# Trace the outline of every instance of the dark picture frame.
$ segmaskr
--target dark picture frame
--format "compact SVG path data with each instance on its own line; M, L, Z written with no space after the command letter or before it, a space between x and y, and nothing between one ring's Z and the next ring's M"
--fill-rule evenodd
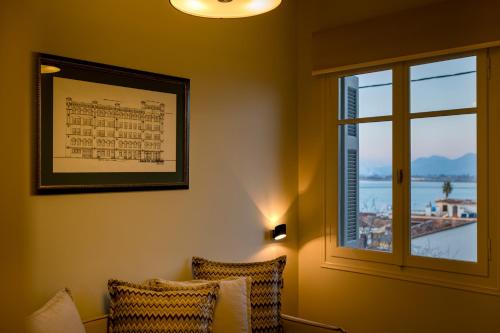
M123 191L173 189L189 189L189 103L190 79L153 73L39 53L37 57L37 148L36 189L38 193Z

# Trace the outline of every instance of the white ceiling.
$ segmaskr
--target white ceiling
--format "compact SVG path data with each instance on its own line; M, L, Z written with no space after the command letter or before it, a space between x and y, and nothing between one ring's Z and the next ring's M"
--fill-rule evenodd
M302 1L310 1L313 6L315 22L314 30L320 30L337 26L356 22L401 11L424 6L433 3L441 2L446 0L311 0L299 0Z

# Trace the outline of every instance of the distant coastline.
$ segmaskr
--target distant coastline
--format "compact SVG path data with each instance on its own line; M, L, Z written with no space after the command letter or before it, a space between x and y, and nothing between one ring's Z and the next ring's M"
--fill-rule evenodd
M476 182L477 180L475 176L467 175L412 175L411 179L413 183L414 182L439 182L448 181L460 183L465 183ZM377 181L392 181L392 175L360 175L360 180Z
M477 162L477 155L474 153L468 153L458 158L452 159L442 156L435 155L427 157L421 157L411 162L411 177L413 182L439 182L448 181L460 183L472 182L476 182L477 170L476 166ZM359 174L361 180L376 181L391 181L393 172L392 165L381 165L367 161L360 164Z

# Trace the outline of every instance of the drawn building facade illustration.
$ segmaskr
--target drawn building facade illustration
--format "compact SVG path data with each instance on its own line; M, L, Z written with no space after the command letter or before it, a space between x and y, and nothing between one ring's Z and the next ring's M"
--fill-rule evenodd
M75 158L106 160L134 160L147 163L164 163L164 134L165 108L163 103L141 101L141 108L122 107L117 101L112 105L98 103L97 101L87 102L74 101L71 97L66 97L66 157Z

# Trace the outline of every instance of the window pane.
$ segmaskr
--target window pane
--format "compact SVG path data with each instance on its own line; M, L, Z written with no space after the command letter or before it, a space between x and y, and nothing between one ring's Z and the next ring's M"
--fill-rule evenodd
M477 262L477 184L476 177L477 167L476 144L476 115L466 115L413 119L411 123L411 255Z
M468 108L473 108L477 106L476 97L476 56L418 65L410 67L411 91L411 113Z
M340 100L339 119L350 119L391 115L392 113L392 70L387 70L339 78Z
M340 125L339 130L340 139L339 156L339 182L340 242L341 246L347 247L392 252L392 122L380 122L355 125Z

